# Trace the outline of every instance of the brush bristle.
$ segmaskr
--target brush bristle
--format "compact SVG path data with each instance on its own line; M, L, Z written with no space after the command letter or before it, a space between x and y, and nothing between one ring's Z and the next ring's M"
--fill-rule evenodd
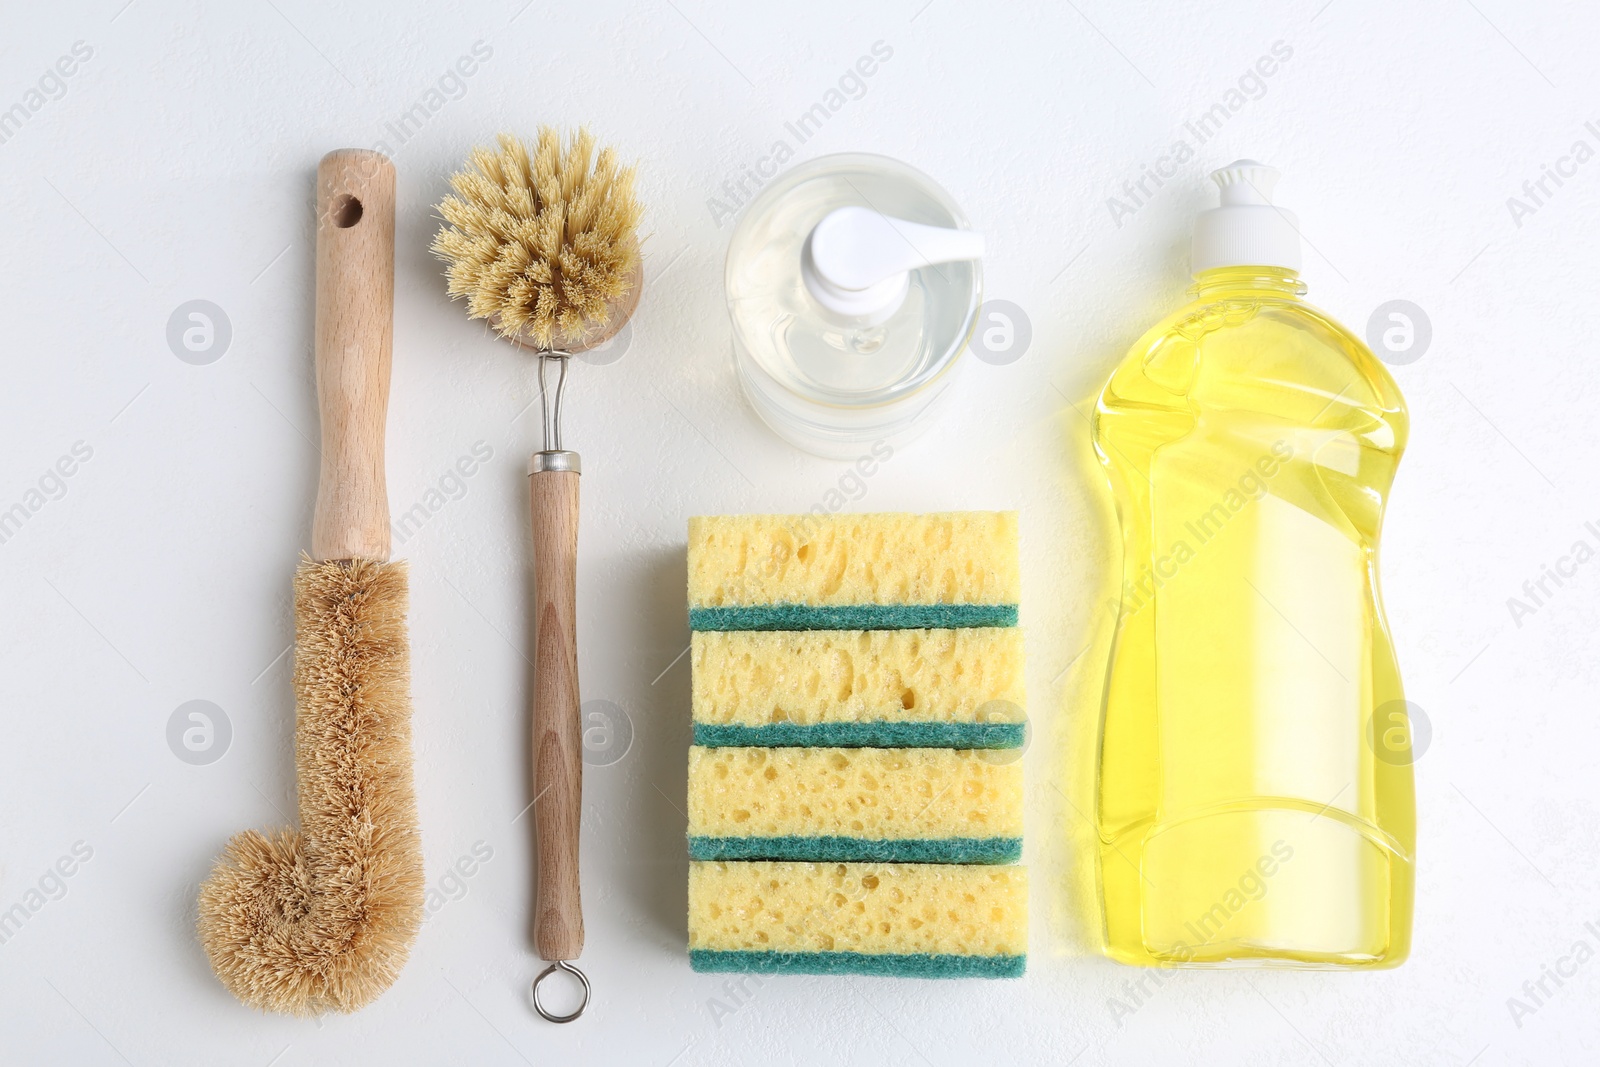
M295 578L295 650L296 736L300 828L264 834L252 830L234 836L199 895L199 937L217 976L239 1000L258 1009L302 1015L353 1011L372 1001L395 981L421 925L424 885L412 773L408 647L406 632L407 578L404 564L361 561L317 563L303 558Z
M498 151L479 146L470 154L469 165L450 179L455 195L446 197L437 209L447 224L438 231L431 250L447 263L448 294L467 299L470 318L488 319L502 337L532 340L541 350L556 347L558 340L604 329L619 312L615 305L637 281L639 253L636 229L643 210L634 197L635 168L621 165L610 147L596 151L594 138L581 127L565 142L554 128L543 127L532 150L514 135L500 134Z

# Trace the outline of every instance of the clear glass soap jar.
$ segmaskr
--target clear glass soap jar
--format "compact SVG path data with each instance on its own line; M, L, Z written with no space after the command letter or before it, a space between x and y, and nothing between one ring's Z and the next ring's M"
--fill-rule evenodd
M735 362L741 386L757 414L778 436L807 452L833 458L855 458L877 443L902 444L924 429L949 392L975 324L982 292L982 240L953 199L930 178L905 164L877 155L840 153L799 165L766 187L748 207L732 235L725 270L726 299L732 324Z

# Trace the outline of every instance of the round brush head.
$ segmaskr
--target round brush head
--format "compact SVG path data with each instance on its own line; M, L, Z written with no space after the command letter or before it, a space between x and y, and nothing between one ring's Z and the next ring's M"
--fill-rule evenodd
M587 130L580 128L565 139L554 128L542 127L532 148L513 135L499 135L498 150L475 147L465 168L451 177L452 193L437 208L446 223L436 235L431 250L447 263L448 294L467 301L469 317L486 319L499 335L532 350L578 352L602 344L618 333L637 305L642 277L637 227L643 211L634 194L635 167L621 165L613 149L599 148Z

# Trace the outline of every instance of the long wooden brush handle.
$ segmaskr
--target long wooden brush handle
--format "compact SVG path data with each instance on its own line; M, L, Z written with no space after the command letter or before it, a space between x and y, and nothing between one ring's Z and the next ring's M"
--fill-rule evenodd
M319 163L317 177L315 356L322 439L320 477L312 533L312 556L318 561L353 559L387 560L391 549L385 477L385 427L391 364L394 280L395 169L382 153L354 148L330 152Z
M540 470L529 475L535 576L534 665L532 753L537 872L535 910L535 941L541 958L552 961L578 959L584 942L579 883L579 839L581 804L582 746L575 621L579 474L572 470Z

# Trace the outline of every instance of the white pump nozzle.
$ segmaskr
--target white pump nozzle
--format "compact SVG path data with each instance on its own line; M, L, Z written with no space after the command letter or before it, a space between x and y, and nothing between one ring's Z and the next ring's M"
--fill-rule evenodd
M814 227L806 242L802 258L802 273L807 289L822 306L837 314L864 321L869 325L885 321L897 310L908 292L910 270L941 263L982 258L985 250L982 233L931 226L890 217L865 207L849 205L829 213Z
M1298 271L1301 260L1300 240L1296 215L1274 204L1271 197L1281 172L1255 161L1243 158L1211 174L1220 189L1220 206L1202 213L1195 223L1190 270L1195 273L1218 266L1273 266Z

